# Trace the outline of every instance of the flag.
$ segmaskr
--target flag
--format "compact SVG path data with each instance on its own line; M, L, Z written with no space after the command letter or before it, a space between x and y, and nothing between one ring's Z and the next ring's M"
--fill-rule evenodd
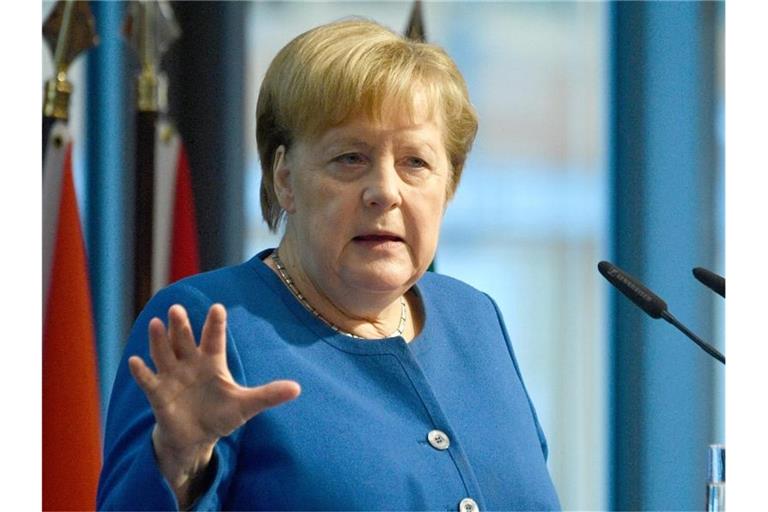
M137 77L135 187L134 310L137 315L154 292L170 282L199 271L199 257L197 251L197 238L188 161L180 139L165 119L167 92L167 79L161 69L161 56L181 33L173 15L173 10L167 2L132 2L128 8L124 25L124 33L139 58L141 69Z
M85 249L72 172L72 144L66 125L56 121L49 135L43 174L43 376L43 510L94 510L96 503L96 493L101 461L99 393L93 318Z
M155 174L153 220L153 232L152 287L155 292L169 283L199 272L200 268L196 219L190 169L187 154L180 136L167 121L162 120L157 122L155 142Z

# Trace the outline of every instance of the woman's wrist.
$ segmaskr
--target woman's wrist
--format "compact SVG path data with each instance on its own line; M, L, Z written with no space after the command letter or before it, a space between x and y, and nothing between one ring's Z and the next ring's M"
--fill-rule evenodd
M207 478L207 470L211 464L215 442L191 447L178 448L168 441L159 427L155 425L152 434L152 442L159 469L176 495L180 509L184 509L194 501L204 489Z

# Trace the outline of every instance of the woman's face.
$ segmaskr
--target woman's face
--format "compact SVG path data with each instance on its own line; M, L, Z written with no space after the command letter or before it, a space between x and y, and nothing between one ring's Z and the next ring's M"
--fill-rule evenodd
M378 123L361 116L329 130L317 138L297 141L284 156L278 149L275 167L275 180L279 201L288 214L287 237L294 237L298 261L307 275L325 291L360 291L386 294L403 293L424 273L434 256L447 197L450 167L443 141L443 127L440 120L428 116L418 102L414 117L390 108Z

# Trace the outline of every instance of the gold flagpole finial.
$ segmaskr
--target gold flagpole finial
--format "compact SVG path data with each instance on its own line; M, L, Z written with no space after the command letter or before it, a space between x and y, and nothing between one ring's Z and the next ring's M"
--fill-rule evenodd
M68 69L75 57L80 53L98 44L98 38L95 28L95 22L87 1L59 0L43 24L43 36L54 56L55 76L46 82L44 97L43 112L44 116L67 120L68 116L69 99L72 89L72 85L67 79Z
M409 39L419 42L426 42L426 37L423 19L422 4L420 0L415 0L411 12L407 27L404 35Z
M160 69L161 58L175 39L179 37L181 32L175 20L172 9L168 1L154 1L140 0L131 2L125 22L123 32L139 58L140 68L137 96L138 110L144 112L156 112L165 110L166 82L164 75Z

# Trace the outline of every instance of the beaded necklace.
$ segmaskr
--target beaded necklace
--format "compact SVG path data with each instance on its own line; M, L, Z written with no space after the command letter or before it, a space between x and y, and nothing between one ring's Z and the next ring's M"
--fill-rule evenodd
M359 339L365 339L360 336L344 331L321 315L307 300L295 285L294 281L289 275L285 266L282 262L278 255L277 250L272 252L271 257L275 264L281 279L298 301L309 311L333 330L344 335ZM402 336L406 325L406 306L404 298L400 296L401 312L400 319L397 329L388 337Z

